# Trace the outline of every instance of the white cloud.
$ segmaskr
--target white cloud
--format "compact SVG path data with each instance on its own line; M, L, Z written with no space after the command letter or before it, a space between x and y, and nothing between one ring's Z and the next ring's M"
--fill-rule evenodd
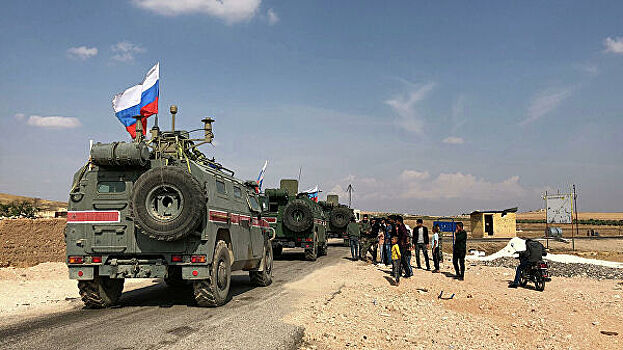
M606 37L608 38L604 39L605 52L613 53L618 54L623 54L623 37L614 37L616 38Z
M81 126L81 122L76 118L72 117L54 116L41 116L33 115L28 118L27 123L32 126L44 128L55 129L76 128Z
M405 169L399 177L378 179L374 178L367 178L363 179L353 178L350 182L355 184L358 201L375 202L389 200L393 202L398 199L407 200L426 200L441 201L459 199L467 201L486 201L515 200L531 193L519 183L519 176L513 176L499 182L489 180L460 172L450 173L441 173L432 178L428 172L409 169ZM347 194L343 187L337 185L330 192L338 194L342 198Z
M524 120L520 122L520 126L524 126L539 119L545 115L557 109L562 102L570 96L573 90L572 88L561 88L559 89L548 89L540 92L533 98L528 108L527 116Z
M443 143L452 144L462 144L464 143L464 139L461 137L457 137L451 136L449 137L445 137L447 138L443 139Z
M427 179L431 176L430 175L427 171L422 172L415 170L404 170L401 175L401 179L404 180L408 181L413 180L422 180Z
M271 8L267 10L267 17L268 23L269 25L273 25L277 23L279 20L279 18L276 12Z
M418 133L422 133L424 125L423 119L417 109L417 105L426 98L435 85L434 83L427 83L427 84L416 86L413 90L406 94L400 95L386 101L384 102L391 107L398 116L397 124L401 127L410 132Z
M19 121L23 121L25 119L26 115L23 113L16 113L14 116L15 119Z
M81 46L79 47L72 47L67 50L67 54L70 58L82 60L86 60L97 55L99 50L95 47L90 48L86 46Z
M262 0L165 0L132 0L133 4L140 8L148 10L161 15L169 16L173 16L185 14L204 14L218 18L223 20L227 23L231 24L248 20L256 15Z
M143 48L128 41L121 41L111 47L114 54L111 59L121 62L130 62L134 61L136 54L142 53L147 50Z

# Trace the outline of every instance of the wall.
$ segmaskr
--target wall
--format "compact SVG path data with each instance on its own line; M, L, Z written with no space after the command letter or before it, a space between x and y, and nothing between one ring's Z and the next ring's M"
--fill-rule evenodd
M501 237L510 238L516 236L516 213L507 213L503 218L501 213L495 213L493 217L494 227L494 237Z

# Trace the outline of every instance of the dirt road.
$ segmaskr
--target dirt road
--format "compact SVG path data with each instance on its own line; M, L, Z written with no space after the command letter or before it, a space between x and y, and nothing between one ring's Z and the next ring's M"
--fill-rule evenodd
M296 290L283 288L285 284L299 279L318 269L340 262L347 253L346 248L331 246L328 256L319 258L316 262L304 262L302 253L285 253L282 259L275 262L273 284L266 288L256 288L250 285L247 273L235 275L232 283L233 299L225 306L218 308L200 308L193 305L192 295L183 289L173 289L161 284L155 284L124 293L117 308L101 310L85 310L76 302L72 310L16 324L0 326L0 349L66 349L71 348L94 349L158 349L162 348L191 349L205 348L226 349L274 349L295 348L303 333L303 328L282 322L282 317L290 312L293 303L300 298Z

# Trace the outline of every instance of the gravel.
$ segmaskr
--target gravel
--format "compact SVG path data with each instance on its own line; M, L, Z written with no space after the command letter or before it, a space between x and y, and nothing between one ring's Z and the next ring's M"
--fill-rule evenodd
M551 276L560 277L585 277L600 280L604 280L608 279L613 280L623 280L623 269L617 268L612 268L590 264L570 263L563 263L552 261L548 261L549 267L549 272ZM473 263L489 266L499 267L516 268L519 262L516 258L504 257L489 261L470 261Z

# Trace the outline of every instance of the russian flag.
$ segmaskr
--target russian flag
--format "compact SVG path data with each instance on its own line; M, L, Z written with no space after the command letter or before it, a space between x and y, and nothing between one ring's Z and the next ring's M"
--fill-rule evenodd
M264 165L261 170L256 181L258 186L258 191L261 191L262 186L264 178L264 174L267 166L268 164L268 160L266 160Z
M304 193L306 193L311 200L315 202L318 202L320 189L319 191L319 189L317 185L315 188L305 191Z
M147 117L158 113L159 83L159 62L149 70L141 84L129 88L123 92L114 96L112 103L116 116L133 138L136 138L136 120L134 117L140 115L144 117L141 119L143 126L143 132L146 133L147 125Z

